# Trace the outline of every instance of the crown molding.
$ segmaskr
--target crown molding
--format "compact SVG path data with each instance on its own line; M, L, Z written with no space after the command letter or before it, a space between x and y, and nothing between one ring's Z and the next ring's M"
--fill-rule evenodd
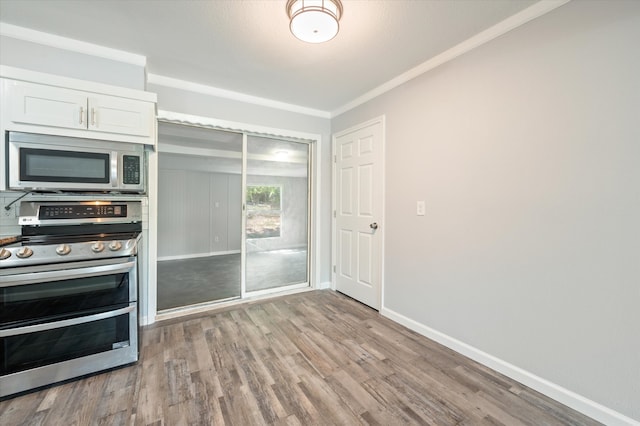
M147 83L184 90L200 94L204 94L217 97L281 110L328 119L332 117L329 112L305 107L293 104L286 103L270 99L258 97L215 87L155 74L149 73L147 77Z
M445 63L502 35L567 3L572 0L542 0L468 39L432 58L392 79L331 112L331 117L335 117L369 101Z
M0 22L0 35L12 38L35 43L61 49L125 63L138 66L145 67L147 60L145 56L106 47L82 41L64 37Z

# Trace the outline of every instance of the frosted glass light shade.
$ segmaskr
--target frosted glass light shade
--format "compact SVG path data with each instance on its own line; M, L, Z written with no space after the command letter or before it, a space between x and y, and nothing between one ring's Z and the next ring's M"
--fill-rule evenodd
M338 32L339 26L339 22L342 12L342 5L340 0L289 0L287 3L287 11L290 18L290 29L294 36L303 41L313 43L320 43L328 41L335 37Z

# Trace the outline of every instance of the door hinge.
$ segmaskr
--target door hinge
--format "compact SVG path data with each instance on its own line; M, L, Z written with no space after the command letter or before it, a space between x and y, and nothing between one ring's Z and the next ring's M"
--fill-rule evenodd
M337 155L334 155L334 163L337 163Z
M333 273L336 273L336 269L337 269L335 264L334 266L333 264Z
M333 213L333 217L336 218L336 212L334 209Z

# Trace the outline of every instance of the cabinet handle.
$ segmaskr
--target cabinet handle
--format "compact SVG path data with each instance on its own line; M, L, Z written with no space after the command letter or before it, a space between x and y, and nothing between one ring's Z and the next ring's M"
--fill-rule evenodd
M91 108L91 124L92 126L96 126L96 113L95 108Z
M80 107L79 124L84 124L84 114L85 116L84 107L82 106Z

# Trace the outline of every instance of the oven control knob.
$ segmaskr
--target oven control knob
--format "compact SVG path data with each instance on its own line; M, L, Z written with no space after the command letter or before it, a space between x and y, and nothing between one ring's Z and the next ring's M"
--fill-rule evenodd
M16 255L20 258L27 258L33 255L33 250L28 247L24 246L25 247L21 247L16 253Z
M71 248L69 245L65 244L62 244L55 248L56 253L61 256L64 256L70 253L71 252Z
M113 251L117 251L121 249L122 247L122 245L120 241L112 241L109 245L109 250Z
M4 248L1 248L0 251L0 260L3 260L8 258L11 256L11 252L8 250Z
M91 250L95 253L99 253L103 251L105 247L104 243L100 242L96 242L91 246Z

